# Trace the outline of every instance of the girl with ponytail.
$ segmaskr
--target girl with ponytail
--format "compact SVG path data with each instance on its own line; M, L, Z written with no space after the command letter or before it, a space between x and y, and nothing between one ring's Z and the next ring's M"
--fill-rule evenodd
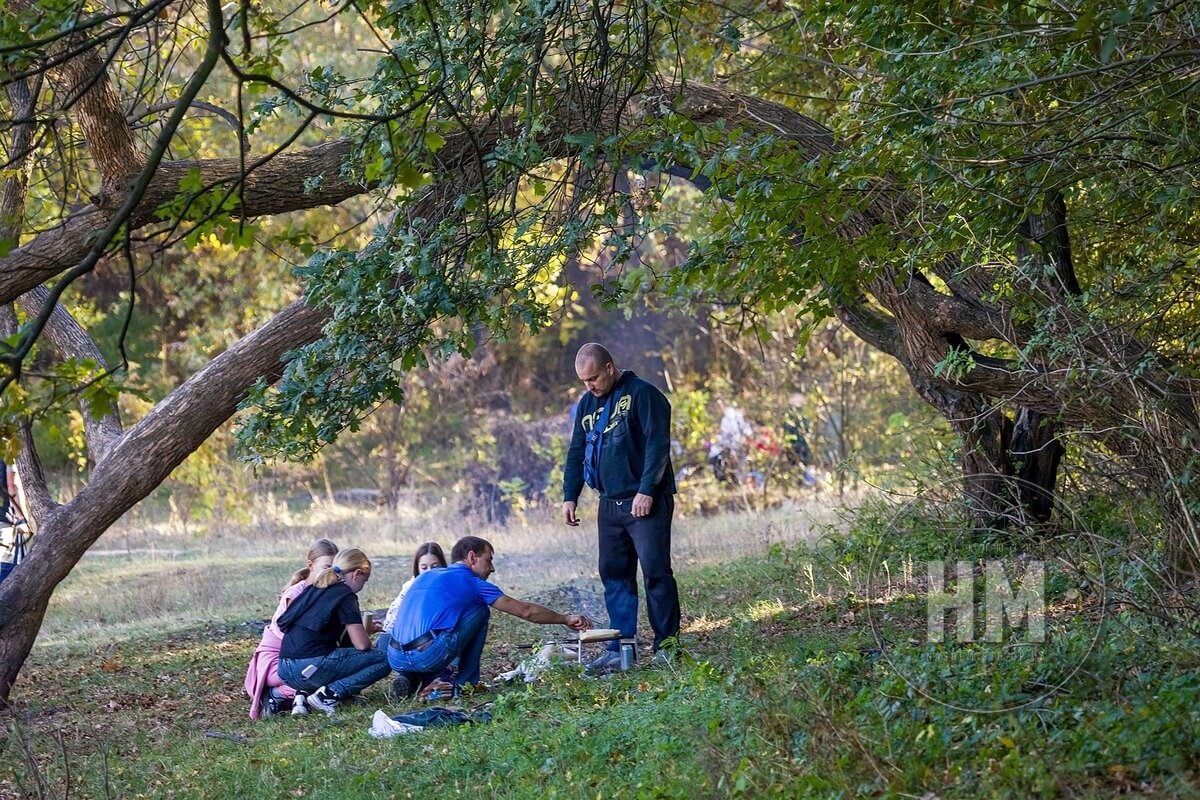
M337 545L325 537L315 540L310 548L305 566L293 574L289 586L284 589L271 620L264 628L261 641L252 655L243 685L251 700L250 717L254 719L280 712L290 704L294 715L308 713L303 701L292 704L297 693L281 679L278 673L279 655L284 634L277 624L279 618L296 598L311 585L312 581L329 569L338 550Z
M371 562L361 550L353 548L338 552L330 569L315 577L312 587L303 593L277 621L284 635L280 651L279 675L291 687L307 696L307 705L332 714L337 705L390 673L386 655L375 649L363 624L357 597L371 575ZM351 647L338 647L342 635L349 637Z

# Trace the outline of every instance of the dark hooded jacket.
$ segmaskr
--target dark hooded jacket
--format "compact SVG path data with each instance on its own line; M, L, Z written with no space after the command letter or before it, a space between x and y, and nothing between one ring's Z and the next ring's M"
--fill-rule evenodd
M609 395L599 398L586 391L577 405L572 437L564 469L563 493L565 501L577 501L584 485L584 459L587 436L611 399L613 404L605 431L598 470L600 495L605 499L626 500L639 493L657 498L677 493L670 456L671 406L666 397L654 386L627 370L621 374Z

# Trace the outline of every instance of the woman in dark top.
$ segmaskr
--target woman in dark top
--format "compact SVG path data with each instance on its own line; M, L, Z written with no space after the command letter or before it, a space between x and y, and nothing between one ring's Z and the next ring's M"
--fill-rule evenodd
M324 573L288 607L277 623L284 632L278 671L281 678L300 693L308 694L307 705L332 714L338 702L356 694L391 673L384 653L375 649L363 624L357 596L370 577L371 563L360 549L351 548L338 553L331 568ZM338 647L339 641L345 633L353 647Z

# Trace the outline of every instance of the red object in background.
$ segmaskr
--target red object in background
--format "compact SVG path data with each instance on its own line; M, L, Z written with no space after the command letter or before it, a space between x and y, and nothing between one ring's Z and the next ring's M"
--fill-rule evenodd
M756 450L772 456L779 454L780 446L773 430L768 427L760 427L755 432L751 446Z

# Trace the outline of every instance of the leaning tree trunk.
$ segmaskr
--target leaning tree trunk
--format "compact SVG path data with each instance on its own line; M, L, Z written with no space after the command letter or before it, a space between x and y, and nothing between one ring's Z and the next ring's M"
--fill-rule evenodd
M97 466L91 480L75 498L51 511L41 523L29 556L0 586L0 704L6 704L19 672L34 643L53 592L97 538L128 509L151 492L179 464L233 414L249 387L261 377L274 378L280 374L285 353L319 337L327 313L297 301L261 328L237 342L160 402L148 416L126 433Z

